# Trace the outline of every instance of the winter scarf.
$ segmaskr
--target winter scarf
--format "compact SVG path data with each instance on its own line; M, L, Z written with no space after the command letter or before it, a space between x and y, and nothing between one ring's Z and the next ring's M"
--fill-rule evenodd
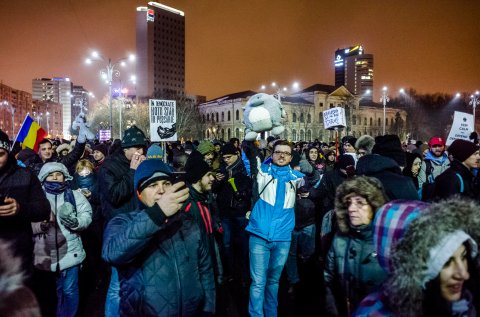
M46 192L53 195L59 195L63 193L64 193L64 201L70 203L74 208L75 215L77 215L76 204L74 196L69 184L66 182L56 182L44 181L43 186Z

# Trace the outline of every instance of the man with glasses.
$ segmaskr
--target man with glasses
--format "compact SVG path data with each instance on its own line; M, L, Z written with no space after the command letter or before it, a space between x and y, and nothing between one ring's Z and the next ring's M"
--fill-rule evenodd
M303 174L291 168L289 164L292 159L292 147L290 143L284 140L279 140L273 146L273 154L268 163L261 164L258 156L253 157L254 145L248 149L251 166L257 165L251 170L256 172L254 176L256 181L254 185L254 206L249 218L249 223L246 230L251 233L249 240L250 270L252 281L250 289L249 312L251 316L277 316L278 292L280 276L288 256L292 233L295 224L294 211L296 196L296 189L302 185Z
M435 178L438 176L450 167L450 161L447 154L445 152L445 140L440 137L432 137L428 143L429 149L421 166L420 171L417 177L418 181L419 187L422 193L422 200L429 200L433 194L433 190Z

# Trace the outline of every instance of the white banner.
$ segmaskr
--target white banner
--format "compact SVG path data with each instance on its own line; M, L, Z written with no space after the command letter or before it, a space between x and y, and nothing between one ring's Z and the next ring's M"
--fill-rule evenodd
M324 111L323 114L324 128L327 129L331 129L341 127L345 127L346 125L345 113L345 109L341 107L336 107Z
M454 113L454 118L451 130L446 141L446 145L450 145L455 139L463 139L469 141L469 136L474 130L474 123L473 116L474 115L462 112L456 111Z
M176 100L165 100L149 99L149 110L150 132L150 138L152 142L167 141L177 141L176 120Z

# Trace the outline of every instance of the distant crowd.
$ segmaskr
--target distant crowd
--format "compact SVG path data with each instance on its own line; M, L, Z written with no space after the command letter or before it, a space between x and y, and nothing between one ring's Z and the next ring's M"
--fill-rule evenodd
M327 316L476 316L480 309L480 286L478 246L480 239L480 185L478 140L455 140L447 147L444 139L435 135L426 142L403 144L397 135L344 137L338 142L291 142L270 137L257 141L221 140L151 143L140 129L134 126L124 131L122 140L98 142L81 133L76 140L43 139L36 150L12 146L9 136L0 130L0 316L84 316L93 296L103 296L101 312L108 316L229 316L221 300L226 285L234 283L246 292L249 316L277 316L281 278L286 278L289 295L295 296L302 281L309 278L300 268L313 261L323 277L322 300Z

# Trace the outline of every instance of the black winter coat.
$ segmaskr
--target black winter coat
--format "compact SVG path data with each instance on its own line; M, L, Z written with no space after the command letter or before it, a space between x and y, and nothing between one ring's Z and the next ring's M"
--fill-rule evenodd
M363 175L378 178L384 187L387 197L391 200L403 199L410 200L418 200L419 198L414 184L411 178L402 175L401 169L395 161L387 157L375 154L362 156L358 161L356 167L356 175Z
M106 223L118 214L133 211L136 207L136 196L134 192L134 176L135 170L130 168L130 162L125 156L123 152L119 152L107 158L99 171L98 180L99 195L101 203L103 215Z
M334 209L335 201L336 189L341 183L347 179L347 175L341 173L338 169L333 169L335 170L328 171L324 174L320 183L319 188L320 192L320 196L322 200L322 206L323 208L322 215L331 210Z
M318 171L314 169L314 172L309 175L304 176L305 184L297 190L297 198L295 206L295 229L299 230L309 225L315 224L316 220L320 217L321 208L319 208L318 203L320 200L320 190L315 187L319 185L320 175ZM303 198L298 194L305 193L308 192L308 197Z
M244 164L240 157L232 166L222 169L222 174L225 176L223 180L214 184L213 192L217 194L216 200L219 212L219 216L222 218L227 217L244 217L247 211L251 210L251 205L252 187L253 183L251 178L247 174ZM233 181L236 187L237 191L235 192L228 179L233 177Z
M467 167L457 160L453 160L450 165L450 167L441 174L435 179L434 196L436 200L444 199L453 195L458 194L464 197L470 197L468 198L478 199L478 193L474 185L474 176ZM463 181L463 192L461 192L461 182ZM457 174L463 179L461 181Z
M38 178L27 169L19 167L13 157L9 156L8 162L4 169L0 170L0 195L14 198L18 203L20 208L16 215L0 217L0 238L10 243L13 251L14 255L21 257L23 261L23 268L29 275L32 271L33 267L33 243L31 222L40 222L44 220L48 220L50 215L50 205L44 193Z
M215 286L210 257L197 224L189 215L182 210L175 215L167 219L158 205L148 208L118 215L110 221L105 230L102 255L104 259L118 269L120 281L120 316L198 316L203 312L213 313L215 309Z

